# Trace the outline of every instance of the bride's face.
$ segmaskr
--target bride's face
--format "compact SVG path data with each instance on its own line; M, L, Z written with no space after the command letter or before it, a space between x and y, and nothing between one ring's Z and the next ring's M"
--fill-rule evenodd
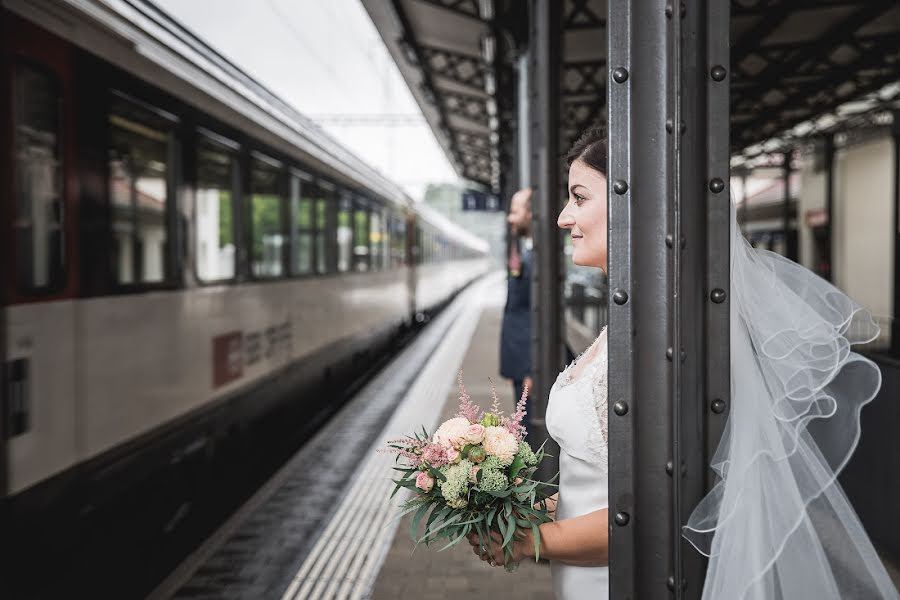
M577 159L570 167L568 180L569 188L569 198L567 204L558 217L558 226L571 232L573 251L573 261L576 265L598 267L606 271L608 251L607 246L607 180L605 176Z

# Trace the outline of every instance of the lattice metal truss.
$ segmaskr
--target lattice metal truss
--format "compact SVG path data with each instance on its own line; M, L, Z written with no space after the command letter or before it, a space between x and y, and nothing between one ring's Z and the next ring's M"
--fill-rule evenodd
M599 28L605 28L606 24L606 16L599 14L589 6L589 0L572 0L567 3L565 19L563 25L564 30L590 29Z
M474 56L435 47L420 46L422 54L427 62L427 66L433 76L445 79L466 87L475 92L483 92L485 84L485 75L487 68L479 56Z
M438 7L463 16L481 20L478 0L419 0L420 2Z
M900 28L874 35L861 34L863 29L892 11L896 14L897 3L892 0L821 1L811 2L793 0L761 0L757 2L733 2L733 17L758 17L757 21L738 38L732 49L732 149L737 150L766 139L805 120L833 109L839 104L873 91L900 78ZM851 12L828 23L824 32L809 41L768 43L766 39L797 20L804 10L820 11L841 8Z
M605 59L567 62L563 67L561 96L563 139L568 147L580 133L591 124L604 122L604 114L606 99L607 63Z
M900 7L896 0L731 0L732 51L727 78L731 91L731 150L735 153L777 136L784 141L784 132L852 100L869 94L900 78ZM424 32L406 29L407 43L414 48L428 87L424 97L441 111L440 123L431 123L452 141L451 158L462 176L487 185L496 183L497 161L502 161L501 171L509 168L507 137L517 130L514 56L487 62L481 48L472 45L466 52L459 44L431 45L414 42ZM592 123L605 123L608 74L605 43L606 25L605 2L594 0L564 0L562 20L564 39L560 111L561 140L566 144ZM447 11L449 21L473 24L495 37L497 47L516 54L528 46L527 35L516 28L526 5L515 0L393 0L401 13L404 7L426 6ZM576 49L566 47L570 40L583 46ZM596 40L596 46L584 47L585 40Z
M489 116L487 106L487 98L479 95L448 91L443 91L438 99L442 102L445 112L449 115L469 120L475 123L487 127L489 124Z

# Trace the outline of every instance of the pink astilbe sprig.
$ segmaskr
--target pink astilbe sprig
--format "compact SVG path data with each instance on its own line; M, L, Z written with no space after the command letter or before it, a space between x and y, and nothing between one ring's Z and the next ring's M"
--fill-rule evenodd
M491 393L493 401L491 411L494 415L501 416L504 414L500 407L500 401L496 391L496 389L492 379L489 378L491 389Z
M522 441L528 432L522 422L527 412L527 400L529 391L527 383L523 388L523 392L517 403L515 412L509 417L501 417L501 425L505 427L518 441Z
M472 402L469 395L466 390L463 381L463 373L461 369L458 376L459 394L459 398L460 402L457 416L467 419L469 423L474 424L480 422L479 413L479 407Z
M412 437L407 437L387 441L389 447L385 449L380 449L379 452L383 452L395 454L400 458L406 459L410 465L418 465L422 460L422 456L425 449L428 445L427 440L423 440Z
M449 456L448 449L441 444L433 443L429 443L424 448L422 452L422 459L432 467L435 468L439 468L448 464L451 462Z

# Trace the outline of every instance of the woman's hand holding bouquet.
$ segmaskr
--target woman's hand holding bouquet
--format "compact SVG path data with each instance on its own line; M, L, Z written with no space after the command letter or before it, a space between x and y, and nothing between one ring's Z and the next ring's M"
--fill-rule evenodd
M458 414L445 422L430 436L424 429L421 434L389 442L390 449L397 454L399 477L394 493L404 487L415 494L402 505L403 514L413 513L411 535L416 542L428 545L442 539L448 540L441 550L451 547L467 537L486 553L494 543L502 552L506 569L513 572L524 555L520 550L523 538L517 531L526 530L537 561L540 549L540 524L551 521L546 490L555 484L533 480L535 471L545 455L542 447L535 452L524 439L527 433L521 422L525 414L528 389L524 390L513 415L507 418L499 408L499 400L494 390L492 411L484 413L471 401L459 376L460 402ZM424 524L424 532L419 536L419 530Z

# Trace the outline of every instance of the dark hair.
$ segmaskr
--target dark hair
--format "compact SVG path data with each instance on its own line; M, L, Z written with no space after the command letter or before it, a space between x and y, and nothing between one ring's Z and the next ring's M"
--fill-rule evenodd
M607 159L608 155L607 142L605 131L596 125L585 130L578 138L566 155L566 162L569 167L578 159L591 168L606 176L607 172Z

